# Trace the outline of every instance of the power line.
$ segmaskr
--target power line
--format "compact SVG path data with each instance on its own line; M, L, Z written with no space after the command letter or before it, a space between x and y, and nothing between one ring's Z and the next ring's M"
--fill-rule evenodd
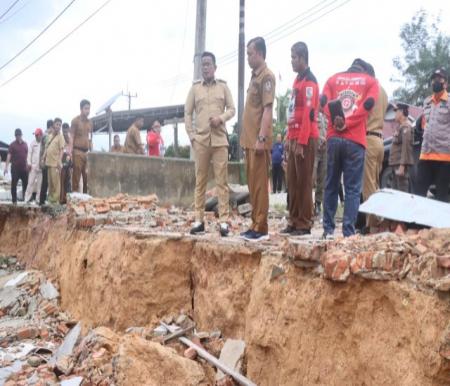
M310 20L305 23L286 33L280 36L274 35L271 40L270 37L267 42L267 45L271 45L291 35L301 29L319 20L334 11L340 8L352 0L346 0L326 12L321 14L314 19ZM236 61L236 57L231 57L223 63L221 63L221 67L222 66L228 65ZM315 12L307 18L314 16L319 13L322 9ZM276 38L273 40L274 36Z
M0 24L2 24L6 22L12 18L27 6L31 3L32 0L28 0L27 2L23 4L23 5L10 15L2 20L0 20Z
M266 39L272 35L277 33L277 31L290 27L289 25L292 24L292 26L298 23L305 19L297 20L297 19L308 14L323 3L326 3L330 0L322 0L313 6L297 15L293 18L265 34L263 35ZM232 57L237 55L237 50L234 50L218 58L218 62L224 61L229 59ZM325 8L333 3L338 0L333 0L331 3L326 5ZM317 12L316 10L313 14ZM307 18L310 16L306 17Z
M0 14L0 21L16 4L21 0L15 0L9 7L1 16Z
M18 57L36 41L58 20L67 10L76 0L71 0L69 4L47 25L36 37L32 40L21 50L13 57L8 61L0 67L0 71L13 61Z
M265 34L262 36L269 37L272 35L277 35L278 31L285 29L287 26L291 27L292 27L304 20L316 14L322 10L328 7L338 0L333 0L328 4L318 10L311 12L312 11L324 3L326 3L330 0L322 0L316 4L305 11L302 12L293 18ZM235 50L222 56L217 59L218 64L223 65L227 65L234 62L237 57L237 51ZM185 74L178 74L174 76L157 82L157 84L161 84L172 85L179 81L183 81L188 76ZM311 15L305 17L300 20L296 20L310 13L311 13ZM291 26L288 24L292 24Z
M18 77L38 62L57 47L86 23L98 13L107 5L113 0L107 0L98 8L82 22L51 47L40 56L27 66L15 75L0 85L0 89L6 85Z

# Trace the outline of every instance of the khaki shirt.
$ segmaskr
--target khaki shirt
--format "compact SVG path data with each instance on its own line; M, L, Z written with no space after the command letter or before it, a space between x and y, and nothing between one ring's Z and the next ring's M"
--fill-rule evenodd
M143 144L142 144L140 132L138 128L133 124L134 125L131 125L127 132L126 139L124 144L124 148L123 152L125 153L132 154L144 154Z
M74 149L86 152L91 149L91 143L90 138L93 128L93 124L89 119L85 119L80 116L76 116L71 122L70 135L73 141L73 147Z
M266 64L262 68L257 71L253 71L249 87L247 91L247 96L243 116L243 126L240 141L241 147L248 149L254 149L260 131L264 108L273 104L275 96L275 78L273 74L268 68ZM273 128L271 126L269 131L267 140L265 143L265 149L271 149L272 145Z
M62 162L62 152L66 144L63 135L59 132L54 139L55 134L52 134L48 137L47 144L45 152L46 152L45 159L45 165L48 167L58 167Z
M414 165L413 148L413 139L412 128L409 122L405 122L405 123L401 125L394 131L391 149L390 148L389 163L390 166L405 165Z
M195 81L189 92L185 105L185 127L190 140L195 141L205 146L219 147L220 146L228 146L228 137L225 122L232 118L235 114L235 108L231 93L225 81L219 79L215 79L209 83L202 81ZM212 128L209 123L209 119L215 116L220 117L223 123L218 127ZM192 116L195 111L195 117Z
M117 146L119 147L113 146L111 148L111 152L116 153L122 153L124 151L124 147L121 145Z
M372 131L382 133L384 122L385 114L387 109L388 103L388 97L384 89L379 84L379 97L370 113L368 118L366 131L368 132Z

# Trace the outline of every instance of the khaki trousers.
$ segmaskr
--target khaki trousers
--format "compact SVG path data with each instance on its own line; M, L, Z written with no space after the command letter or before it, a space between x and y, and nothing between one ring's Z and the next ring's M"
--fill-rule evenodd
M295 140L291 140L290 147L291 150L289 155L287 168L288 174L288 187L289 201L288 205L289 211L289 225L297 229L310 230L313 223L313 176L316 141L311 137L304 149L303 157L295 154L295 147L299 146Z
M383 141L381 138L371 135L367 135L367 146L365 156L364 170L363 187L362 196L363 194L363 201L365 201L374 193L379 189L380 185L379 177L381 172L384 155L384 148ZM377 227L381 221L376 216L368 214L366 224L369 227Z
M203 222L204 218L205 202L205 196L208 178L209 167L212 161L217 194L219 205L219 215L220 221L224 222L228 220L229 214L229 198L228 175L228 147L224 146L218 147L205 146L194 141L196 183L195 190L195 213L196 221Z
M72 192L79 192L79 188L80 178L83 177L83 193L87 193L87 175L86 171L87 167L87 152L83 152L75 149L73 151L73 163L72 186Z
M260 153L256 153L255 149L245 149L245 156L247 180L250 196L250 202L252 206L252 226L249 228L259 233L268 234L268 217L269 201L268 182L269 176L270 154L270 150L265 150Z
M60 195L60 171L58 168L54 167L47 167L48 178L49 194L48 201L53 204L59 203Z

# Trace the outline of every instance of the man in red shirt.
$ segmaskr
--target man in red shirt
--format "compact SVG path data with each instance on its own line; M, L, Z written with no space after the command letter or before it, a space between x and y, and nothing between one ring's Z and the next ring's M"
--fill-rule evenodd
M11 195L13 204L17 204L17 184L20 179L22 183L22 192L24 198L27 187L28 181L27 161L28 149L27 143L23 141L21 128L15 129L15 136L16 140L9 145L7 158L4 171L5 176L8 172L8 166L11 161Z
M327 147L327 174L324 201L324 215L323 219L324 237L333 235L335 227L334 217L337 209L339 185L343 173L345 196L343 223L343 236L347 237L355 234L355 224L359 208L365 157L366 139L366 126L368 115L378 98L379 92L379 86L377 80L366 73L367 63L360 59L355 59L351 67L345 72L335 74L326 82L321 99L321 103L328 118Z
M147 134L148 155L151 156L160 156L160 146L164 143L160 133L161 131L161 124L159 120L158 119L153 122L153 123L151 128Z
M289 203L288 201L289 217L288 226L281 233L293 235L301 235L310 234L313 221L313 201L312 196L313 184L312 180L316 142L319 136L317 124L317 117L319 105L319 90L317 81L308 65L308 46L302 42L296 42L291 49L291 62L293 70L298 73L293 85L291 100L288 113L288 137L289 154L287 166Z

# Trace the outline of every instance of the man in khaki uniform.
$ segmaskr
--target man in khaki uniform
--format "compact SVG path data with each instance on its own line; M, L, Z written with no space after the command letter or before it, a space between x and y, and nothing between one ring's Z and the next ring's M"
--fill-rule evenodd
M393 139L389 157L389 166L391 166L392 170L393 181L392 188L398 190L405 192L409 192L409 169L414 165L413 148L413 137L412 128L408 120L409 112L408 105L400 103L394 104L393 105L395 113L395 120L399 125L393 133Z
M69 151L72 157L73 166L72 183L72 191L78 193L79 189L80 178L83 177L83 193L87 193L87 174L86 170L87 166L87 155L88 151L92 150L92 133L93 127L92 123L88 118L90 111L90 102L84 99L80 103L80 115L74 118L71 123L70 132L70 136L71 142L69 147Z
M243 116L243 126L239 145L245 150L246 171L252 209L252 224L249 230L240 234L245 240L255 242L268 239L268 210L269 206L268 177L273 130L272 124L273 104L275 96L275 77L265 64L266 50L265 40L261 37L256 37L247 43L247 55L248 63L252 70L252 75L249 86Z
M364 169L363 186L362 195L365 202L374 193L380 188L380 178L384 156L383 132L384 120L385 115L388 105L388 98L384 89L379 84L379 96L368 118L367 125L367 146L365 156ZM366 219L366 224L367 230L375 230L379 225L380 221L375 215L368 215ZM368 62L366 71L368 75L375 77L375 73L373 68Z
M122 153L123 151L123 147L120 143L120 139L119 135L116 134L114 137L114 143L112 147L111 148L111 152L116 153Z
M47 168L48 177L49 195L48 201L52 204L56 204L59 203L60 198L61 178L60 180L62 165L62 159L65 145L65 141L61 133L62 120L59 118L55 118L53 126L53 131L48 140L46 147L44 156L45 160L45 165Z
M228 136L225 123L235 115L235 109L231 93L225 81L215 78L215 72L217 68L214 53L204 52L201 58L203 80L195 81L190 90L185 105L185 127L193 148L195 157L196 184L195 191L195 222L190 232L192 234L204 233L204 219L205 197L209 166L212 160L214 174L217 188L219 205L219 231L221 236L227 236L229 232L228 224L229 208L228 167ZM195 111L195 117L192 116Z
M123 152L129 154L133 154L144 155L145 153L144 146L141 139L140 131L144 125L144 118L141 114L135 118L133 123L127 131Z

